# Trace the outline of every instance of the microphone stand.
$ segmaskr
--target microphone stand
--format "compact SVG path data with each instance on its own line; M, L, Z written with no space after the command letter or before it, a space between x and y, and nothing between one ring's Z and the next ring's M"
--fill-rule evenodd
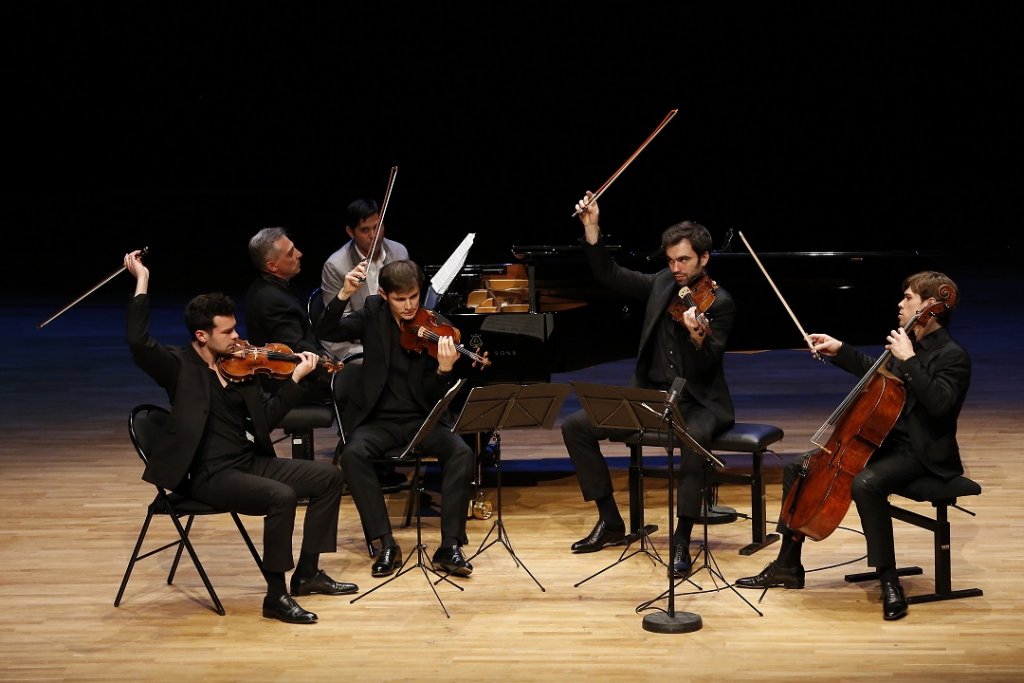
M668 568L668 602L666 611L660 611L644 616L642 626L644 630L656 633L686 633L700 630L703 625L699 614L688 612L675 612L675 586L674 563L677 541L674 532L675 505L674 500L675 487L674 482L674 422L675 404L670 397L666 404L666 414L668 431L667 440L668 482L668 513L669 553L670 562Z

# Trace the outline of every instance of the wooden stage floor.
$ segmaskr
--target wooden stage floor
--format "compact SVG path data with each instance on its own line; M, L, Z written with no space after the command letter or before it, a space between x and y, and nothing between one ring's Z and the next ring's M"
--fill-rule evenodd
M965 301L952 330L974 357L973 385L959 427L967 473L985 488L980 497L960 501L976 518L952 509L952 588L981 587L982 597L915 605L901 622L883 622L877 583L845 583L844 574L866 570L863 541L854 510L832 537L804 549L808 585L804 590L737 593L727 590L675 597L675 610L700 615L703 629L668 636L645 631L636 607L668 589L664 570L640 555L579 586L574 585L617 559L620 549L576 557L567 546L588 532L596 515L580 495L557 430L507 430L501 448L508 474L503 492L505 529L519 558L543 586L543 592L499 544L478 557L462 592L442 584L437 588L451 616L447 619L418 569L363 600L315 596L300 601L321 616L314 626L292 626L260 617L263 583L229 519L198 520L193 539L228 613L222 618L207 608L206 594L193 568L183 565L174 586L164 583L169 557L139 564L119 609L112 602L151 495L127 435L127 414L134 404L167 400L132 364L123 340L123 302L83 304L40 331L34 326L65 302L8 302L0 314L12 346L2 365L0 467L0 590L7 607L0 611L0 680L37 681L62 680L438 680L491 681L605 680L1012 681L1024 679L1024 583L1021 579L1024 518L1019 490L1024 468L1018 449L1024 436L1021 285L974 278L961 280ZM777 450L784 460L768 459L768 517L778 515L781 465L809 447L809 438L853 384L853 378L793 350L728 356L727 369L740 421L777 423L787 434ZM776 545L746 557L737 553L750 539L750 522L743 520L708 528L711 554L727 581L757 572L775 555ZM336 578L374 587L355 509L347 497L342 504L339 553L322 557L322 566ZM922 565L925 574L903 579L910 594L932 591L932 534L896 521L897 552L902 564ZM647 478L646 521L659 525L654 547L667 556L665 480ZM554 378L624 384L629 360ZM155 328L164 342L184 340L179 307L155 310ZM720 488L720 503L749 513L747 493L739 484ZM335 442L330 429L317 432L317 458L329 459ZM470 520L471 547L479 545L494 520ZM424 517L424 539L431 552L437 543L437 519ZM627 512L626 470L614 470L622 511ZM416 531L402 528L396 533L408 556ZM171 540L167 520L157 520L152 538ZM750 463L731 457L726 466L741 473ZM695 579L705 588L714 587L705 569ZM246 519L258 543L262 521ZM395 496L392 507L397 527L403 500ZM624 447L605 451L622 463ZM910 503L906 506L930 515L930 506Z

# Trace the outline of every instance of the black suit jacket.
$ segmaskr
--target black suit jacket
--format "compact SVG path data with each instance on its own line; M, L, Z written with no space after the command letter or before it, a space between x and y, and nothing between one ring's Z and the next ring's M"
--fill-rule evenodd
M250 286L245 299L245 313L247 334L251 343L258 345L270 343L284 343L295 351L309 351L319 354L323 353L309 320L306 304L287 281L263 272Z
M342 316L346 303L335 298L327 307L315 331L317 336L327 341L348 341L361 338L364 349L360 380L347 397L346 409L342 416L344 431L349 434L368 418L384 390L390 367L390 352L393 336L402 333L392 317L388 303L377 294L367 298L363 308L347 316ZM425 417L455 381L455 373L437 375L438 362L427 353L413 354L408 379L410 391ZM441 423L451 426L450 416L445 416Z
M171 404L170 415L161 438L143 474L143 480L170 489L175 489L185 479L205 432L211 404L211 389L208 366L191 346L175 347L161 345L149 335L149 318L148 295L138 295L129 302L127 321L127 339L135 364L165 389ZM255 453L260 456L276 457L269 433L304 393L295 382L288 380L273 398L265 401L262 392L256 383L247 383L240 388L252 422Z
M710 322L711 333L698 350L691 343L688 330L682 325L676 325L674 344L677 358L682 359L677 368L678 375L686 379L685 392L711 413L722 430L733 425L735 418L734 408L724 374L723 359L729 334L735 321L736 307L734 300L724 288L718 287L713 305L704 313ZM634 386L649 387L648 372L650 368L651 346L656 340L656 327L667 313L668 304L680 289L671 272L666 268L654 274L647 274L620 267L611 257L602 240L595 245L585 244L584 250L595 278L604 285L624 295L646 302L637 362L631 382Z
M905 361L893 360L892 365L897 375L904 381L907 391L906 403L899 419L905 421L914 454L937 477L947 480L964 473L956 436L958 418L970 384L971 362L968 354L949 334L945 328L940 328L919 341L915 341L915 355ZM843 369L863 377L877 360L844 343L832 361Z

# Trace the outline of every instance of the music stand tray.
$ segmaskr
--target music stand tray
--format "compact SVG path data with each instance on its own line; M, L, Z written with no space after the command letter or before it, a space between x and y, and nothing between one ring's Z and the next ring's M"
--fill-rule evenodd
M544 384L523 385L507 384L487 385L471 389L453 430L457 433L499 432L504 429L541 428L551 430L569 390L568 384ZM545 589L515 553L503 523L502 508L501 462L499 451L495 459L497 490L497 517L475 553L468 560L475 558L492 546L499 543L504 547L518 567L522 567L544 593ZM496 532L495 538L488 543L491 535Z

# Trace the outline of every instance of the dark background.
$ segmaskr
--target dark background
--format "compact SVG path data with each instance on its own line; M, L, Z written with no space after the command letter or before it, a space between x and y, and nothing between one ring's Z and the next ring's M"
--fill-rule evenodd
M299 288L315 288L324 259L343 242L342 209L355 196L382 197L392 164L400 168L387 215L388 232L425 265L441 263L469 231L477 233L470 263L508 261L512 244L574 244L582 230L571 214L575 201L613 174L672 108L680 113L602 196L602 227L616 241L648 252L668 224L690 217L707 225L718 242L729 228L743 231L759 251L938 250L948 254L949 269L1014 266L1019 250L1021 118L1020 21L1013 3L767 3L713 10L616 3L612 10L544 4L424 3L398 9L220 2L216 3L35 3L4 8L5 137L4 230L9 252L5 296L70 300L118 268L125 251L149 245L154 294L187 295L214 289L241 294L254 274L246 256L246 240L264 225L286 225L305 257ZM108 285L119 298L131 290L127 280Z

